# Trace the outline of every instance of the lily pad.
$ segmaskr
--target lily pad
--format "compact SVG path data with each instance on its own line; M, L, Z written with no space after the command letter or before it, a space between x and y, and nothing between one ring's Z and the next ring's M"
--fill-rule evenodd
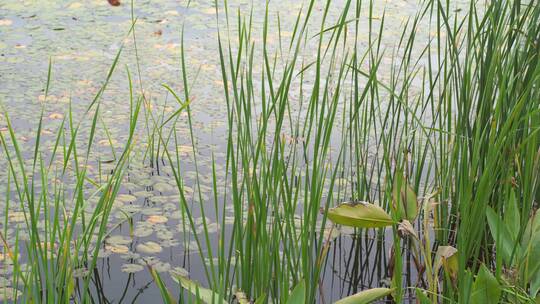
M153 254L158 253L162 251L162 246L159 245L159 244L152 241L147 241L149 242L142 243L137 245L137 251L148 254Z
M145 268L141 265L137 264L130 263L132 264L126 264L122 265L121 270L122 272L129 273L135 273L143 270Z

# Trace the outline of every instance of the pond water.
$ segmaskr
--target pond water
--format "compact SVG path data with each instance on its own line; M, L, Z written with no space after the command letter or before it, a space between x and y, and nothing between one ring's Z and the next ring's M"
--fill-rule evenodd
M97 145L89 166L89 176L98 179L112 169L109 161L120 153L129 131L129 89L126 69L130 70L136 89L143 88L145 95L160 112L171 113L175 110L175 102L161 84L167 84L179 93L183 91L180 60L181 31L184 27L184 44L190 82L191 107L197 156L201 176L202 202L195 193L196 185L189 129L185 123L177 129L182 160L185 189L198 226L202 224L198 204L209 204L206 210L211 210L211 156L215 158L217 179L224 179L226 154L227 110L224 99L218 53L216 16L212 1L189 1L181 0L135 1L133 14L137 17L135 32L136 40L127 35L132 23L131 6L125 1L119 6L112 6L105 0L75 1L45 1L1 1L0 6L0 103L10 115L25 155L31 155L40 111L43 105L42 149L47 155L55 144L57 130L70 105L75 119L90 127L92 120L85 119L84 112L104 82L107 73L120 47L124 47L115 72L102 97L102 117L96 138ZM133 152L126 178L112 212L109 227L109 237L105 242L91 288L95 303L147 303L161 298L160 293L144 264L152 264L158 272L188 271L191 277L205 284L203 265L189 232L183 227L176 185L170 168L166 162L149 158L145 152L145 130L141 129L139 145ZM322 298L327 302L366 288L384 285L388 279L386 272L389 248L372 233L355 235L351 232L343 233L332 242L322 281ZM380 70L381 80L388 76L392 63L392 51L401 34L404 22L415 15L421 6L415 1L375 1L373 26L378 28L383 12L386 19L381 47L388 49ZM307 4L302 1L285 0L270 3L268 44L275 50L282 48L282 42L291 36L297 12ZM261 42L265 8L263 0L248 1L234 0L228 2L232 12L238 9L246 16L253 10L253 42ZM25 227L21 209L15 201L10 206L9 226L0 225L7 233L8 242L13 243L17 231L20 240L29 234L17 227ZM313 19L313 33L317 32L324 3L316 1ZM328 24L339 17L344 0L332 2ZM219 228L214 213L206 214L211 234L216 234ZM418 41L426 41L434 36L426 20ZM49 59L52 64L49 97L44 96ZM5 197L6 170L0 170L0 197ZM358 36L359 48L367 48L368 30ZM310 48L304 48L302 58L307 62L316 55ZM406 274L408 280L415 280L415 272L408 262ZM126 211L133 217L133 232L125 218ZM0 153L0 168L7 168L7 159ZM223 35L225 19L222 13L218 22ZM163 275L165 281L170 287L174 284L170 277ZM416 44L416 54L422 53L423 44ZM0 115L0 128L6 129L4 117ZM98 202L90 199L86 208L90 209ZM5 209L0 207L0 218L4 217ZM360 24L367 27L367 17ZM9 269L2 275L9 279ZM277 30L278 13L281 31ZM344 183L350 183L345 176Z

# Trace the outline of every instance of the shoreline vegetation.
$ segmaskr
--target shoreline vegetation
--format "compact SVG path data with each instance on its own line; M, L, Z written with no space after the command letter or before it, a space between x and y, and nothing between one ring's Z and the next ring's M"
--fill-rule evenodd
M467 11L453 11L450 1L424 1L416 14L407 20L393 50L380 46L387 22L385 14L374 16L372 1L344 0L337 22L326 19L334 1L324 0L320 20L312 21L316 1L307 1L297 15L293 28L282 29L278 21L279 47L268 43L270 21L267 4L261 40L254 41L253 16L229 9L227 3L216 3L217 47L226 113L224 159L217 160L212 149L210 166L203 172L194 127L191 88L201 82L185 48L183 30L180 44L181 91L163 83L162 87L174 100L174 111L166 112L144 94L138 56L136 72L118 65L124 46L120 46L103 84L80 118L70 108L62 115L52 148L42 152L42 110L33 142L21 142L11 118L17 115L1 108L0 157L6 160L3 206L4 212L0 257L8 279L0 281L0 299L16 303L96 303L91 291L97 265L105 250L123 251L126 246L109 241L114 230L123 225L134 235L133 212L126 211L117 225L109 221L122 196L126 173L135 162L144 162L155 170L168 170L173 183L182 237L176 240L199 260L201 280L196 280L182 267L165 273L149 260L128 267L142 267L151 275L164 303L368 303L372 302L459 303L540 303L540 50L540 6L533 1L507 1L471 2ZM340 299L331 298L326 280L339 238L352 238L354 244L368 238L375 240L381 279L370 288L350 288ZM113 73L126 73L128 79L129 123L124 143L115 143L101 119L103 95ZM113 159L95 159L96 133L105 134ZM194 187L185 184L183 155L190 154L195 177ZM137 21L132 4L132 25L125 39L132 39L137 53ZM159 243L139 243L137 251L161 252ZM422 22L427 20L432 34L427 40L418 38ZM179 128L186 128L191 146L180 145ZM364 272L360 262L346 263L348 272ZM151 214L147 221L153 224L167 223L167 218ZM44 94L48 98L53 63L51 59ZM22 225L16 230L9 229L14 217ZM203 174L212 187L202 186ZM10 209L15 203L20 210L14 214ZM358 41L367 32L368 41ZM194 195L197 206L186 194ZM31 143L31 149L20 148Z

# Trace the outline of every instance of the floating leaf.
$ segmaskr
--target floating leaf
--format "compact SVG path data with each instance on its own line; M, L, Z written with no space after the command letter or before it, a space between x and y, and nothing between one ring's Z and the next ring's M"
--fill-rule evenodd
M168 192L172 191L173 187L166 183L160 182L158 183L157 183L153 186L155 191L162 192Z
M123 203L132 202L136 201L138 199L134 196L129 194L120 194L116 197L116 201L119 201Z
M129 238L125 237L121 235L113 235L115 236L111 236L106 239L106 243L112 245L127 245L131 243L133 241Z
M106 244L104 249L113 253L123 254L129 252L129 248L127 246L118 244Z
M13 23L12 20L8 19L0 19L0 26L9 26Z
M387 288L375 288L366 290L339 300L333 304L366 304L389 295L393 292L393 289Z
M366 202L362 202L358 203L344 203L334 208L328 209L328 218L335 223L348 226L363 228L379 228L389 226L394 223L391 217L380 207Z
M59 113L53 113L48 116L51 119L61 119L65 116L63 114Z
M121 270L122 272L129 273L135 273L143 270L145 268L141 265L137 264L130 263L132 264L126 264L122 265Z
M67 7L70 9L77 9L83 6L82 5L80 2L75 2L71 4Z
M186 277L190 276L189 275L189 273L185 268L179 267L175 267L168 271L173 279L174 279L179 276Z
M23 212L10 212L8 217L10 222L24 222L25 220L25 213Z
M162 247L158 244L154 242L150 241L143 243L137 245L137 251L143 252L144 253L151 254L158 253L162 251Z
M151 223L152 224L159 224L166 223L168 220L168 218L164 216L158 215L152 215L148 217L147 222Z
M149 236L153 233L153 229L151 227L139 226L133 231L133 235L137 237L145 237Z

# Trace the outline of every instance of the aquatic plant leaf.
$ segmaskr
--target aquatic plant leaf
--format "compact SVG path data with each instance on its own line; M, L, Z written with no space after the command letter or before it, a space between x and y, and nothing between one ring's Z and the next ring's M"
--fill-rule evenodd
M458 267L458 250L451 246L439 246L436 253L434 267L434 271L438 271L443 266L445 271L454 281L457 277Z
M520 260L520 275L522 280L526 283L530 283L530 288L529 292L532 297L535 297L540 290L540 217L537 211L529 220L522 237L521 247L523 252Z
M129 252L129 247L125 246L127 245L115 244L106 244L104 247L106 251L109 251L113 253L122 254Z
M301 304L305 303L306 288L304 280L300 280L297 284L292 291L289 296L286 303L289 304Z
M160 215L150 215L146 221L152 224L159 224L166 223L168 220L168 218L164 216Z
M132 264L126 264L122 265L121 270L122 272L129 273L135 273L143 270L145 268L141 265L137 264L130 263Z
M185 268L181 267L177 266L179 267L175 267L169 270L169 272L172 278L175 279L175 281L179 281L176 279L175 278L178 276L188 277L189 275L189 273Z
M513 190L510 192L510 196L504 215L504 222L510 233L513 240L515 241L518 237L519 232L521 224L520 223L520 216L516 196Z
M131 243L132 241L131 239L127 238L122 235L112 235L114 236L110 236L106 239L106 243L112 245L127 245Z
M77 268L73 270L72 276L75 278L80 278L85 277L91 272L85 267L80 267L82 268ZM0 282L0 287L2 287L1 284Z
M485 265L482 265L478 273L474 283L470 301L472 303L498 303L501 295L501 287L498 281L488 269Z
M145 237L149 236L153 233L153 229L150 227L138 227L134 230L133 234L134 236L139 237Z
M136 201L137 199L134 195L126 194L118 194L115 200L123 203L132 202Z
M334 208L328 209L328 218L335 223L342 225L363 228L379 228L392 225L394 222L390 216L380 207L376 205L364 202L358 203L344 203Z
M176 275L172 274L178 281L183 288L188 290L191 293L196 296L197 299L202 301L207 304L220 303L227 304L226 300L217 301L221 296L217 293L209 289L203 287L198 283L184 276Z
M422 304L431 304L432 302L421 288L416 288L415 291L417 302L417 303Z
M540 293L539 295L540 287L540 275L538 272L533 278L532 280L531 280L529 293L531 297L536 298L537 304L539 299L540 301Z
M407 220L403 220L398 226L398 233L403 237L411 236L415 239L418 240L419 238L417 233L411 223Z
M164 192L168 192L172 191L173 187L172 186L168 184L163 182L160 182L153 185L154 190L155 190L162 193Z
M365 290L337 301L333 304L365 304L370 303L374 301L389 295L393 292L393 289L387 288L372 288L374 289Z
M267 295L266 297L266 293L264 293L253 303L256 304L261 304L265 303Z
M158 253L162 251L162 247L157 243L150 241L143 243L137 245L137 251L143 252L144 253L151 254Z
M250 304L250 302L247 296L243 291L239 290L235 293L235 295L236 299L239 304Z
M177 303L178 303L178 300L174 299L174 298L170 292L167 287L163 282L161 278L159 273L149 265L148 264L148 268L150 272L150 273L159 289L162 297L163 302L168 304Z
M486 210L486 215L488 223L493 239L498 242L497 246L506 264L510 266L510 261L514 247L514 242L508 229L505 225L502 220L495 212L492 208L488 206ZM517 254L519 252L519 248L515 248ZM515 258L513 263L514 265Z
M395 173L392 191L392 205L394 210L397 214L399 219L407 219L413 221L417 216L419 211L417 198L416 194L405 178L402 173Z

